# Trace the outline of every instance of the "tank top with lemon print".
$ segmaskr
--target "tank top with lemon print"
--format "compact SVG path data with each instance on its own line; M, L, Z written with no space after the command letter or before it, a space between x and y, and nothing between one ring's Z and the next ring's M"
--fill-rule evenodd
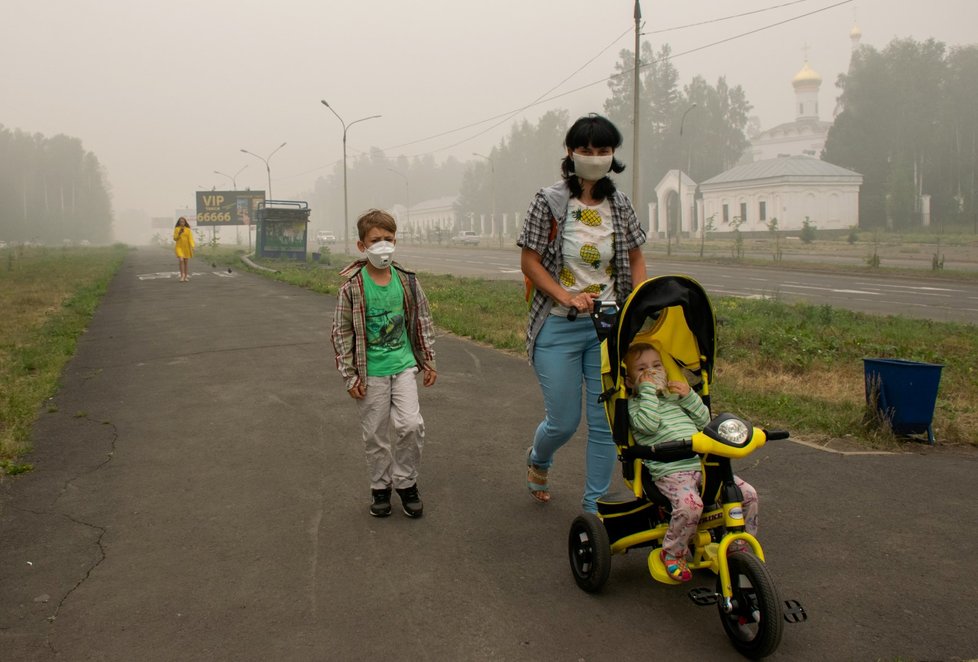
M611 208L607 199L595 206L586 206L576 199L570 199L563 233L563 263L559 280L561 285L572 294L587 292L597 293L599 299L614 299L614 273L613 269L614 247ZM568 311L566 307L555 304L551 314L566 316Z

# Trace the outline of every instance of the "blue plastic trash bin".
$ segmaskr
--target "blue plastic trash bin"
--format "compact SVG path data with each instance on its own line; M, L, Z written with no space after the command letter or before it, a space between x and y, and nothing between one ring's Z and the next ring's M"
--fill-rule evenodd
M865 384L867 403L871 403L874 384L878 384L879 392L876 407L891 423L894 434L909 435L927 432L929 443L934 444L932 422L943 365L895 359L864 358Z

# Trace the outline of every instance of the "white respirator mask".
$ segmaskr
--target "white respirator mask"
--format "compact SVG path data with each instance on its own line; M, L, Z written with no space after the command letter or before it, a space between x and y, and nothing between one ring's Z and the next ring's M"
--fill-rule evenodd
M590 156L573 153L572 158L574 165L574 173L581 179L589 181L597 181L606 176L612 167L613 159L613 155L596 156Z
M391 242L385 241L381 241L372 245L365 251L368 260L372 266L378 269L382 269L390 266L395 250L395 245Z

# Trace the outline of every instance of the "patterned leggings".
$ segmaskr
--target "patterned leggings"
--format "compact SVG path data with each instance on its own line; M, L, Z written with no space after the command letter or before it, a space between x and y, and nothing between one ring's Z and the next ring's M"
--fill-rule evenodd
M661 478L654 483L660 491L672 503L672 512L668 530L661 545L668 555L678 558L684 558L688 550L688 544L695 532L704 506L699 493L701 477L701 471L680 471ZM746 532L756 536L758 528L758 502L756 490L742 479L735 477L735 483L742 491Z

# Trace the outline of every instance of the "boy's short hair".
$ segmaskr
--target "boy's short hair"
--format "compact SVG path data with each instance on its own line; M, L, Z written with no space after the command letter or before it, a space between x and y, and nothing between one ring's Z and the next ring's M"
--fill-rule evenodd
M357 227L359 238L362 241L371 229L377 227L395 234L397 230L396 222L393 216L389 213L385 211L377 209L369 209L360 216L357 221Z

